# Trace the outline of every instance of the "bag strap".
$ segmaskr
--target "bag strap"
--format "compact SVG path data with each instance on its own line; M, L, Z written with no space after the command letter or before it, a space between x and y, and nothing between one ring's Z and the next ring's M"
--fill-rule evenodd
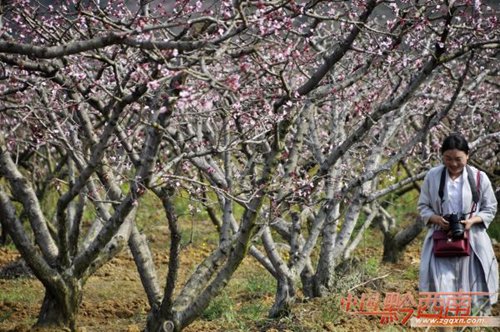
M480 197L480 172L478 169L476 177L476 181L474 181L474 177L472 168L468 165L466 165L468 175L468 179L471 189L471 190L473 201L476 205L479 201Z
M480 172L478 169L476 176L476 181L474 181L474 178L472 168L468 165L466 165L467 167L469 183L470 185L473 199L473 203L470 214L469 213L469 218L472 218L473 213L475 212L480 198Z
M444 188L446 180L446 167L444 166L442 171L441 173L439 189L438 193L442 204L443 201L444 193Z

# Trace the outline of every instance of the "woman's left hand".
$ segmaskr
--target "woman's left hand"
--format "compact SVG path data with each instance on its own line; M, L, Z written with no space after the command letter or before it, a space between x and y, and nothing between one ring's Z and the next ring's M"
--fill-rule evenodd
M473 217L465 220L459 221L465 226L465 230L469 230L472 226L473 225L477 223L481 223L482 221L482 219L480 217L476 216Z
M462 220L461 223L464 224L465 228L465 230L469 230L472 226L475 223L470 219L466 219L468 220Z

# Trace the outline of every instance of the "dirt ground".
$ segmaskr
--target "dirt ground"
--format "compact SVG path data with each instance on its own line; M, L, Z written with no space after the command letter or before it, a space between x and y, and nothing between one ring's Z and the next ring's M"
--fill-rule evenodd
M98 331L122 331L135 332L143 329L149 307L130 253L124 252L107 264L91 277L85 287L83 302L79 310L78 329L83 332ZM379 321L380 317L370 316L351 316L337 310L340 305L340 295L319 299L305 299L300 296L291 316L280 320L269 320L261 315L253 322L242 324L238 317L238 311L253 297L240 291L230 293L234 300L231 304L235 314L230 320L225 312L219 319L199 319L184 330L189 332L200 331L372 331L406 331L412 329L396 324L382 325ZM26 269L19 264L19 254L11 247L2 247L0 254L0 331L29 331L31 326L35 323L43 295L43 287L37 279L26 274ZM409 247L400 263L396 264L381 264L372 276L367 281L356 286L350 293L360 296L366 292L398 292L402 294L409 292L417 298L417 285L419 257L419 245L415 244ZM208 249L188 247L183 251L182 270L189 271L207 253ZM246 258L234 279L251 278L255 270L255 262L250 258ZM274 295L270 293L262 293L257 300L267 310L272 304ZM165 270L168 257L166 251L155 255L156 262ZM364 248L361 254L365 257L380 257L380 249ZM493 315L499 316L499 305L495 306ZM494 247L498 256L500 252L500 245Z

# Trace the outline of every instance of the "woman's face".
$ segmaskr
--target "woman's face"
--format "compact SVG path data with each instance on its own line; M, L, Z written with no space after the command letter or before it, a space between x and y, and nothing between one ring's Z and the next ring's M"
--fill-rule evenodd
M443 161L450 175L455 178L461 175L463 170L467 163L468 155L463 151L456 149L451 149L453 150L448 150L443 153Z

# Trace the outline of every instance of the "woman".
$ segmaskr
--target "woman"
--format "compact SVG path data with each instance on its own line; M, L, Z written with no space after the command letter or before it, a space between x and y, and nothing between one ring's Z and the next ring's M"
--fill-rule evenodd
M422 186L418 206L420 214L428 229L424 242L421 257L419 281L419 290L429 292L488 292L489 296L472 296L472 314L491 315L491 306L498 301L498 263L495 256L491 241L486 230L496 214L497 203L491 183L486 174L471 166L467 165L469 149L466 139L461 134L452 134L444 139L441 148L441 152L444 164L433 168L427 173ZM471 251L469 256L437 257L433 255L433 232L439 230L450 231L450 222L444 216L452 214L462 215L461 223L469 234L469 238ZM479 192L479 198L476 205L473 201L473 192Z

